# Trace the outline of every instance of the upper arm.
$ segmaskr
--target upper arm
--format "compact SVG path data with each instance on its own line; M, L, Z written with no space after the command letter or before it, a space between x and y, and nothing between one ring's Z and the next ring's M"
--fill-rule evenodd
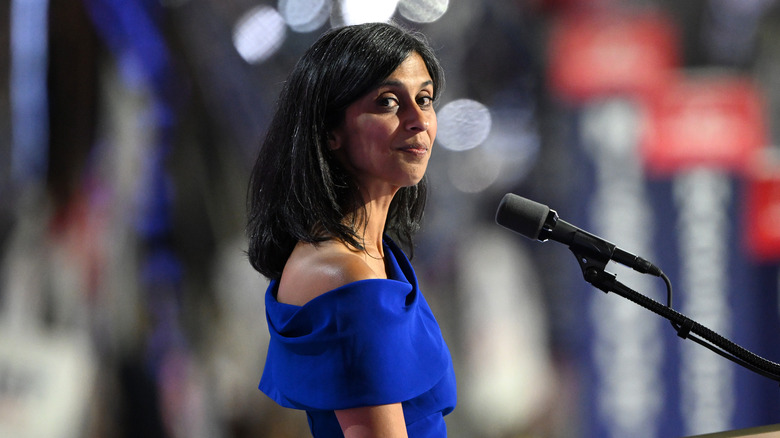
M344 434L345 438L406 438L407 434L405 422L401 403L383 405L362 407L334 411Z

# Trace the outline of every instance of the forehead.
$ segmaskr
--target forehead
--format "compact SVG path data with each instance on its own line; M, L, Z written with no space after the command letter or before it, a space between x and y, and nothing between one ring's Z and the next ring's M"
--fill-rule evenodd
M416 81L433 83L430 73L422 57L417 52L413 52L388 76L387 80L399 79L403 79L406 81L416 82Z

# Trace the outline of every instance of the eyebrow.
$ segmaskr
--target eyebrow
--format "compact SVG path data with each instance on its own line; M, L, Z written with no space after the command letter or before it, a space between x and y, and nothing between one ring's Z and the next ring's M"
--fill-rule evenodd
M402 87L403 83L399 81L395 80L385 80L378 85L377 88L380 88L385 86L396 87ZM431 80L426 80L420 84L420 89L424 88L429 85L433 85L433 81Z

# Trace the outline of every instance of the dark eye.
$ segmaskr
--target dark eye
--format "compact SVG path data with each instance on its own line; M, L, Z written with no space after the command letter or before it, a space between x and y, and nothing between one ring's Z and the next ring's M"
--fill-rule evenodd
M417 102L420 107L425 108L432 106L433 102L433 98L430 96L425 95L427 96L422 96L417 99Z
M378 100L378 104L383 107L389 108L393 108L398 106L399 105L397 99L391 96L383 96L385 97L380 97Z

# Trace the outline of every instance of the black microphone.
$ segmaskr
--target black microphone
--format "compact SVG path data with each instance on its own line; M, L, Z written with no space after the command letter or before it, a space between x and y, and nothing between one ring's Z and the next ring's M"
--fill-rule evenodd
M661 277L662 273L660 269L648 261L621 249L611 243L560 219L556 211L551 209L547 206L511 193L504 196L499 205L496 215L496 222L500 225L527 237L533 240L546 241L550 239L567 245L576 253L581 253L600 259L605 263L611 259L639 272Z

